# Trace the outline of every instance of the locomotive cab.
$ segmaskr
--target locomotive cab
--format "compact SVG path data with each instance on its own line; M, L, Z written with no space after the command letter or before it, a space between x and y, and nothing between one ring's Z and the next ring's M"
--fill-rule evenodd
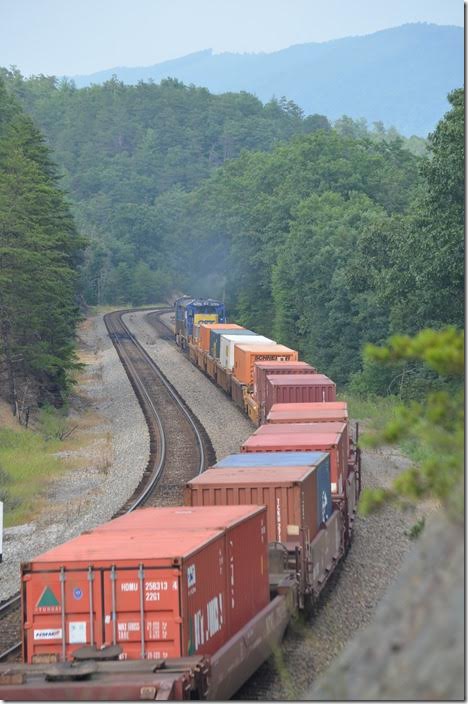
M198 326L202 323L224 323L226 320L226 313L224 303L214 299L196 299L185 296L176 300L175 305L176 343L184 349L187 347L188 343L192 341L194 333L194 326Z

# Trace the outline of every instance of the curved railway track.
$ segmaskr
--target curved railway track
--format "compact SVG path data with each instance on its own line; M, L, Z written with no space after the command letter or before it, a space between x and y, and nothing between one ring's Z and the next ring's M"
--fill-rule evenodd
M141 480L133 494L114 517L130 512L141 506L156 506L173 505L181 502L183 488L186 482L215 461L214 452L206 432L187 407L185 403L123 321L123 316L133 311L127 310L109 313L104 316L104 322L144 414L150 438L150 456ZM20 645L20 598L19 594L0 605L0 660L19 659ZM172 309L164 309L154 313L156 318Z

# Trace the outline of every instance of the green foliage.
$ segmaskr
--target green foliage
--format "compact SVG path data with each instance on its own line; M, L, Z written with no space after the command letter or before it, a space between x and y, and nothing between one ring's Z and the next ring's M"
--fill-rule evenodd
M0 428L0 498L5 501L5 525L9 526L18 524L32 519L36 513L45 482L61 472L64 468L55 454L59 449L59 443L55 440L45 440L41 434L24 429L17 430Z
M162 299L173 289L224 297L232 318L299 350L303 357L357 394L387 394L419 400L430 387L443 392L449 382L440 380L437 369L420 359L401 358L391 370L360 354L364 343L383 344L390 335L463 326L463 195L463 90L454 91L449 97L452 108L427 140L403 140L394 129L344 116L332 125L321 115L304 116L298 106L284 98L263 104L249 93L212 95L206 90L171 80L128 87L114 78L103 85L77 90L72 84L47 77L24 78L15 70L3 72L8 86L48 135L72 198L78 228L88 234L91 244L84 257L80 280L85 300L95 304L139 305ZM45 355L39 364L53 366L53 357Z
M67 433L69 424L66 416L65 409L57 409L46 403L40 410L38 416L38 430L45 440L62 440Z
M298 133L330 127L324 116L311 116L306 123L300 109L290 100L272 100L264 107L259 99L244 92L215 96L203 88L187 86L175 79L163 80L159 86L150 82L128 87L114 78L104 84L78 90L71 83L42 75L25 80L18 71L2 69L2 73L8 86L45 133L64 176L63 182L71 197L78 228L87 234L91 243L84 262L82 280L85 297L89 303L118 303L131 300L138 304L164 297L168 288L180 285L178 272L166 271L162 264L162 245L167 214L154 203L164 194L173 192L178 196L193 189L217 167L239 156L243 149L268 150L276 143ZM183 243L185 262L190 261L190 233L186 229Z
M415 401L399 407L391 421L371 439L374 444L382 442L389 444L409 442L419 458L412 467L398 476L391 490L368 490L364 492L361 510L365 512L389 499L396 500L402 498L415 500L428 496L438 498L454 516L463 513L464 497L463 493L464 439L464 395L462 382L464 370L464 334L451 328L439 331L423 330L413 338L402 336L392 338L388 346L381 348L369 346L366 351L367 357L388 364L401 360L417 360L436 370L441 379L452 382L450 390L432 391L421 401Z
M425 517L419 519L415 523L407 532L408 537L413 540L419 537L424 529L425 525Z
M79 230L88 234L91 243L84 260L81 278L82 293L88 303L145 303L164 296L172 287L197 285L199 291L212 295L225 290L230 297L234 287L225 279L228 272L244 281L242 267L229 256L230 242L241 222L248 218L252 229L267 228L263 244L275 246L279 227L283 236L295 197L291 191L268 223L275 197L285 198L287 190L295 189L299 174L297 170L286 189L259 195L260 203L247 196L250 178L244 179L238 169L226 170L226 178L238 181L231 186L210 181L210 186L198 193L198 186L218 168L241 156L243 150L270 151L280 142L301 135L329 134L331 140L318 142L324 153L312 152L327 189L327 159L331 155L335 177L349 158L349 144L341 157L334 150L333 135L372 140L376 144L406 144L393 129L387 130L381 125L369 132L365 121L342 117L332 128L325 115L305 115L293 101L283 98L263 104L255 97L244 92L212 96L206 89L187 86L174 79L128 86L113 78L104 84L77 90L71 81L58 81L55 77L38 76L25 80L17 69L1 70L7 85L46 134L64 175L63 182L73 201L73 210ZM271 294L271 256L266 261L268 269L264 272L265 247L257 247L248 249L263 300L254 312L252 297L259 298L253 286L233 294L238 315L266 326L274 321L273 305L263 323L265 301ZM342 187L359 189L368 161L359 168L359 145L352 161L358 172L355 179L349 169ZM283 151L273 162L266 162L258 176L271 182L264 169L275 169L279 158L286 157L287 168L279 171L288 180L295 163ZM386 158L379 163L389 198L398 197L399 185L386 178ZM237 240L231 244L241 260L244 241ZM241 161L255 172L258 155ZM242 212L245 197L256 213ZM378 186L377 172L374 168L374 186ZM300 196L305 194L299 183Z
M38 387L40 397L56 399L67 390L70 380L70 373L76 366L74 352L74 334L78 313L76 298L76 270L83 242L77 235L69 209L62 192L58 187L58 177L43 138L0 81L0 288L2 292L0 303L0 356L11 375L19 375L33 380Z
M182 272L183 288L199 293L205 281L219 282L218 295L225 293L231 315L244 324L298 349L305 358L343 383L360 367L360 349L363 341L383 341L388 334L389 314L375 295L379 275L363 276L361 245L370 231L390 229L393 217L407 209L417 177L417 160L399 145L341 136L334 130L320 130L275 147L270 153L244 153L217 171L197 189L188 194L173 191L155 202L164 228L163 250L170 253L171 267Z

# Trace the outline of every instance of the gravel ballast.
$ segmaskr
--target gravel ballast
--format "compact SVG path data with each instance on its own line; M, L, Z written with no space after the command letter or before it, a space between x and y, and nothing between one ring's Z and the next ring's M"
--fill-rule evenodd
M47 487L48 510L43 511L38 519L30 523L5 529L3 547L3 561L0 565L0 600L6 599L19 590L19 564L111 518L133 492L141 478L149 457L149 438L146 423L129 381L106 331L103 318L99 315L89 319L78 333L79 347L88 361L85 372L85 378L76 391L78 395L85 395L91 408L101 419L102 426L95 428L101 436L111 438L111 457L101 457L101 445L86 447L86 452L89 456L89 463L84 469L74 469L67 472Z
M407 533L420 515L415 513L403 513L395 507L389 506L366 518L356 518L353 544L345 560L331 579L314 612L307 620L301 619L289 627L280 656L265 663L237 694L235 699L261 700L298 699L305 698L307 690L318 675L325 671L350 639L373 618L376 607L388 587L397 576L402 562L412 543ZM125 321L204 426L210 437L219 459L238 450L243 440L253 432L252 424L219 389L167 341L159 339L153 326L145 319L147 313L126 314ZM408 460L389 447L374 451L366 451L363 456L363 486L388 486L399 473L409 465Z
M206 377L187 359L183 353L166 340L159 338L155 329L146 319L147 312L127 313L123 318L130 330L138 339L148 353L155 361L160 369L202 424L210 439L217 457L221 458L229 454L238 452L241 444L253 431L254 427L250 421L232 402L229 397Z
M354 541L345 561L333 576L314 613L307 619L291 624L279 655L264 665L239 692L235 699L273 700L303 698L307 689L340 653L348 641L372 619L377 605L389 585L395 578L412 542L406 535L418 516L402 512L388 505L379 513L356 520ZM94 399L99 413L106 418L113 437L115 458L105 477L90 470L69 473L79 493L79 507L73 497L64 507L61 519L55 515L53 522L41 521L9 530L4 549L5 564L0 567L0 582L3 598L16 590L19 559L24 560L109 518L134 489L145 466L148 454L148 438L144 420L124 371L108 338L101 317L96 317L83 343L96 350L96 365L102 369L102 387L91 383L88 393ZM227 396L189 362L187 358L170 343L160 338L154 328L146 319L147 312L125 314L124 320L199 420L209 436L218 458L238 451L241 444L253 431L253 426ZM399 454L385 451L365 453L363 459L363 486L386 486L408 463ZM57 482L57 495L68 490L63 483ZM13 569L11 581L3 575L6 565L8 570Z

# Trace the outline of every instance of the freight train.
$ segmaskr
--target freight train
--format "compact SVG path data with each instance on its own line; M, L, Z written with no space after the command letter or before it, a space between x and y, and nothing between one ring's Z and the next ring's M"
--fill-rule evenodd
M334 382L298 358L298 352L227 321L222 302L184 297L175 302L175 339L196 366L224 390L258 427L235 454L225 457L185 486L183 507L137 509L38 557L22 567L23 655L26 664L0 671L0 697L7 699L205 699L216 700L230 698L279 645L292 614L314 604L351 544L355 512L361 488L360 455L356 437L351 436L346 402L337 401Z

